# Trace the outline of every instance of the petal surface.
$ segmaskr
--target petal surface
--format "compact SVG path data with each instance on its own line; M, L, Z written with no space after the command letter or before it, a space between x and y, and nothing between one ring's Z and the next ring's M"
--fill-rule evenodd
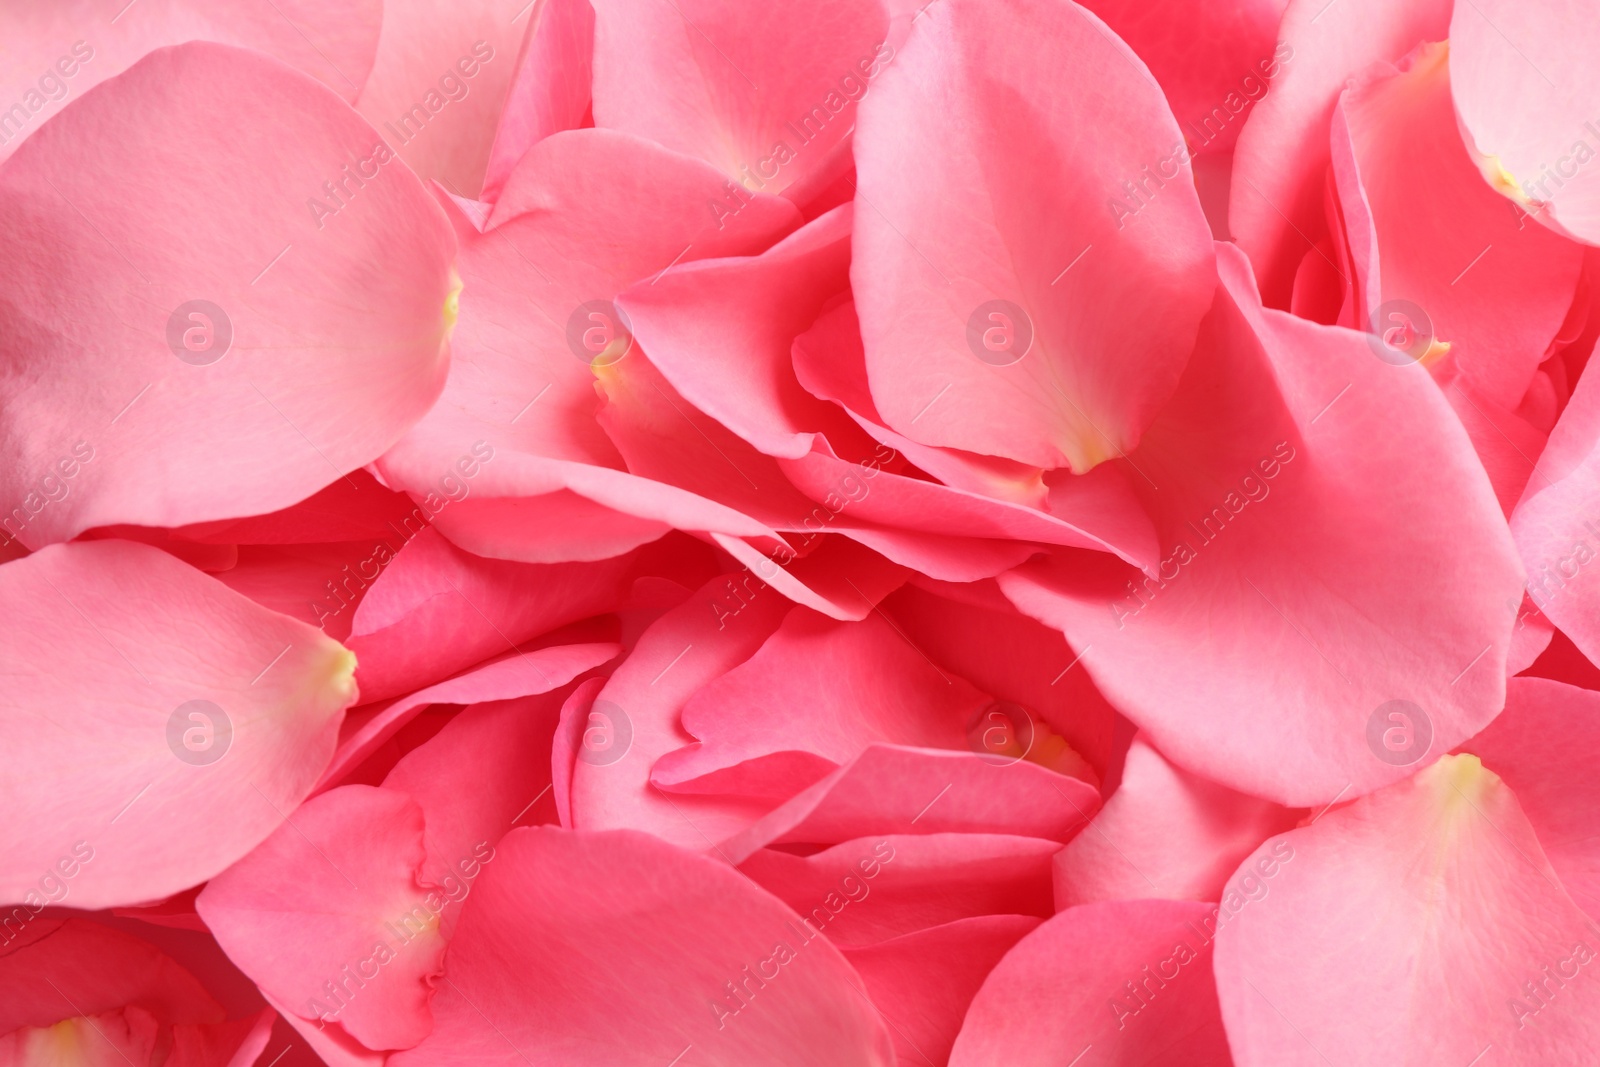
M258 845L308 793L331 756L344 710L356 700L353 657L343 647L307 625L265 609L157 550L117 540L54 546L0 567L5 693L0 708L19 773L0 782L0 805L13 816L0 831L0 852L6 859L0 897L17 903L39 894L38 879L88 850L93 855L68 882L72 907L90 909L158 900L204 881Z
M1344 790L1355 796L1398 778L1427 754L1442 752L1483 727L1502 706L1506 656L1521 583L1500 509L1467 437L1427 372L1415 363L1397 367L1376 356L1368 336L1262 309L1241 253L1219 245L1225 283L1179 392L1132 461L1161 489L1144 491L1167 548L1157 573L1116 572L1101 561L1062 557L1001 576L1000 585L1022 610L1062 629L1101 690L1175 763L1230 788L1296 807L1327 803ZM1402 701L1416 731L1401 751L1384 746L1391 701Z
M439 1024L428 1042L390 1059L392 1066L561 1062L572 1067L665 1064L675 1056L706 1067L829 1063L845 1067L889 1067L894 1061L887 1032L875 1015L855 973L826 939L806 930L791 910L723 865L635 832L580 833L545 827L518 829L504 839L465 908L448 954L446 980L433 1007ZM617 1012L617 990L629 990L630 1010Z
M1561 888L1512 791L1473 756L1446 756L1418 775L1327 813L1310 825L1276 838L1272 847L1290 855L1264 887L1219 924L1214 971L1230 1044L1239 1067L1339 1063L1404 1067L1470 1060L1491 1046L1498 1062L1517 1065L1581 1061L1600 1031L1600 987L1580 969L1596 959L1594 926Z
M1095 17L1071 2L954 0L928 8L902 54L862 105L855 147L861 199L873 208L857 212L851 273L873 399L889 426L915 440L1080 473L1134 447L1155 411L1175 387L1216 280L1208 230L1167 101L1138 58ZM1150 182L1154 196L1137 208L1117 198L1122 180ZM1143 177L1140 168L1168 166L1171 175Z
M1192 902L1142 900L1092 904L1064 911L1023 938L994 968L972 1002L949 1060L951 1067L970 1067L1001 1062L1026 1067L1052 1067L1076 1058L1085 1067L1188 1064L1221 1067L1231 1064L1212 978L1209 940L1201 924L1210 907Z
M414 176L394 161L378 135L323 85L260 54L208 42L157 51L90 92L35 135L0 168L0 266L15 296L0 307L1 409L12 430L0 445L0 489L8 500L37 496L36 482L64 480L68 491L32 516L19 536L32 547L65 539L92 527L123 523L170 526L264 513L291 505L378 456L427 410L444 386L455 242L444 219ZM130 112L144 116L136 128L123 121Z
M1586 58L1597 44L1597 28L1582 4L1570 1L1528 6L1496 0L1456 5L1450 23L1452 77L1457 83L1454 96L1462 127L1484 164L1484 173L1501 191L1546 226L1591 244L1600 243L1600 182L1590 164L1600 146L1600 127L1596 123L1599 96Z

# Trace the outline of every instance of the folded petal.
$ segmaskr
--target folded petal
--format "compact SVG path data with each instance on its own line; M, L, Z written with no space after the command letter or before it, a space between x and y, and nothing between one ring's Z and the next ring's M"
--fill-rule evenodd
M1239 1067L1327 1064L1414 1065L1470 1061L1490 1047L1497 1062L1513 1065L1580 1062L1600 1036L1600 993L1579 971L1596 957L1594 927L1560 885L1510 788L1472 756L1446 756L1418 775L1356 801L1276 839L1272 848L1291 857L1261 884L1266 890L1218 923L1215 974L1230 1044Z
M1079 473L1130 449L1177 382L1215 284L1210 232L1193 186L1180 132L1160 91L1137 57L1092 15L1071 2L954 0L929 7L904 51L863 103L855 147L860 186L851 274L873 398L888 425L913 440ZM1146 182L1151 200L1123 202L1121 182Z
M1338 0L1290 0L1278 32L1279 44L1268 67L1269 90L1243 127L1236 147L1228 215L1230 231L1251 260L1267 307L1288 308L1298 268L1324 232L1324 182L1329 162L1329 124L1338 97L1348 81L1376 62L1397 62L1421 42L1443 40L1448 34L1452 0L1409 0L1403 4L1380 0Z
M0 899L37 904L40 878L76 869L66 881L73 907L90 909L158 900L208 879L263 841L310 790L331 756L344 710L355 701L354 658L343 647L305 624L264 609L156 549L118 540L57 545L0 567L0 644L8 683L0 707L17 773L0 781L0 806L12 814L0 834L0 854L5 857Z
M1098 790L1079 779L1065 776L1028 761L1004 762L973 754L874 743L850 763L822 779L718 845L718 855L739 864L759 849L776 844L831 845L872 835L962 833L999 834L1069 841L1100 806Z
M723 227L706 202L719 194L721 180L710 167L615 130L575 130L552 135L532 146L513 172L482 232L454 205L450 208L462 245L461 270L465 285L450 377L439 403L377 466L388 483L422 496L475 451L493 454L472 483L470 497L438 509L433 521L453 542L481 555L538 562L607 558L659 537L669 527L758 537L770 531L754 519L689 492L628 473L617 450L596 422L596 379L611 361L632 359L633 338L612 302L621 289L681 261L754 252L800 220L787 200L759 194ZM603 244L593 240L598 229L611 235Z
M1582 262L1582 247L1541 227L1527 224L1517 209L1487 185L1462 140L1452 102L1448 44L1420 46L1397 70L1378 68L1342 94L1332 122L1333 166L1347 226L1370 234L1370 248L1353 238L1359 322L1405 349L1391 358L1429 358L1429 344L1448 345L1450 362L1470 388L1508 410L1519 404L1571 306Z
M541 827L517 829L505 838L468 901L450 947L446 979L433 1007L439 1024L428 1042L390 1058L391 1067L456 1064L490 1065L558 1062L576 1067L665 1064L675 1056L712 1066L833 1063L842 1067L887 1067L894 1062L887 1032L874 1013L855 973L826 939L807 929L787 907L714 859L692 855L643 833L581 833ZM628 990L629 1010L618 1012L617 991Z
M1154 575L1065 555L1000 577L1000 585L1022 610L1062 629L1098 686L1174 763L1223 785L1292 806L1323 804L1394 781L1429 753L1443 752L1483 727L1502 707L1505 664L1522 581L1499 508L1465 434L1425 369L1378 359L1368 336L1262 309L1241 253L1219 244L1224 284L1178 394L1131 460L1152 481L1145 493L1168 553ZM1408 719L1409 739L1397 749L1384 744L1394 714Z
M509 699L558 690L579 675L615 657L620 650L616 644L599 642L568 645L555 645L528 651L514 650L387 704L373 704L351 709L340 732L338 747L319 782L319 788L336 784L430 704L470 704Z
M590 108L594 22L594 12L587 0L544 0L534 5L522 51L493 140L485 174L482 199L492 204L527 149L551 134L583 126Z
M700 742L665 756L654 768L651 781L669 790L707 775L738 781L738 787L718 790L785 799L856 757L869 744L879 741L921 747L969 750L968 738L993 700L961 678L943 670L875 613L858 622L839 623L797 606L753 656L698 691L683 707L681 725Z
M265 56L216 44L192 43L156 52L79 100L0 167L0 266L15 296L0 306L0 351L12 369L0 391L0 410L13 430L0 448L0 495L25 507L21 540L35 547L105 524L172 526L269 512L293 504L378 456L428 409L444 384L455 244L446 222L419 183L366 124L325 87Z
M1142 900L1097 903L1068 909L1024 937L994 968L973 1000L949 1059L951 1067L1004 1063L1018 1067L1053 1067L1075 1059L1084 1067L1182 1064L1203 1067L1226 1067L1231 1063L1211 973L1209 940L1201 924L1210 907L1193 902Z

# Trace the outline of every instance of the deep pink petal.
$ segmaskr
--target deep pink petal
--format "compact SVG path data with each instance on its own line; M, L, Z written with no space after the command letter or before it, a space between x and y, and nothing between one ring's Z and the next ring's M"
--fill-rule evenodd
M574 621L614 609L624 597L629 561L620 558L589 564L536 565L481 558L459 549L430 528L413 534L407 527L407 540L393 539L401 548L351 572L335 575L335 589L320 600L325 608L340 608L370 580L372 586L356 607L349 645L359 658L358 678L367 701L386 699L444 679L460 670Z
M894 834L983 833L1070 840L1099 806L1098 790L1079 779L1065 776L1025 760L1012 763L991 760L972 753L910 748L876 743L868 746L855 760L812 785L718 846L718 854L739 864L758 849L777 844L831 845L865 836Z
M969 751L968 734L992 700L963 679L943 671L876 613L854 623L839 623L797 606L752 657L696 692L683 707L681 723L699 742L663 757L652 770L652 782L674 791L702 776L713 775L721 787L690 785L692 791L731 792L783 800L855 758L869 743L878 742Z
M594 21L594 12L587 0L542 0L532 9L527 35L490 150L481 199L494 203L512 171L529 147L555 132L582 127L590 106Z
M1186 0L1140 3L1129 0L1090 0L1085 6L1101 18L1140 56L1160 83L1187 142L1196 154L1230 152L1253 104L1266 93L1268 79L1282 61L1276 61L1277 31L1288 0L1253 0L1230 4L1196 4Z
M1039 917L1006 914L977 916L902 935L871 946L844 949L842 953L860 975L874 1005L890 1027L899 1063L945 1063L974 996L991 970L1018 941L1040 925Z

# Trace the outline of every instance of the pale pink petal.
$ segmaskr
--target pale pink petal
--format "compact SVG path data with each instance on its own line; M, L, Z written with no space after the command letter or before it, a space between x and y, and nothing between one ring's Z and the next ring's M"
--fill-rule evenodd
M888 15L878 0L819 0L805 7L751 5L737 0L678 0L674 5L641 0L597 0L593 95L595 124L634 133L711 164L727 177L727 199L736 206L749 190L788 191L797 199L849 170L848 136L856 118L856 102L897 54L887 42Z
M1011 1067L1058 1067L1077 1059L1077 1067L1229 1067L1231 1062L1211 972L1210 939L1201 925L1211 906L1192 902L1143 900L1099 903L1068 909L1027 935L993 968L972 1003L948 1063L953 1067L1003 1063Z
M29 133L93 86L123 71L152 50L194 39L249 48L273 56L315 78L349 102L355 99L372 66L383 16L382 0L241 0L223 5L194 0L141 0L136 11L123 0L68 0L47 4L10 0L0 4L0 16L7 28L7 49L0 63L0 97L8 108L0 122L0 161L10 154Z
M867 947L842 949L843 956L858 971L875 1007L891 1030L899 1064L946 1063L970 1004L990 971L1020 939L1039 926L1040 917L1017 915L983 915L902 935Z
M1099 901L1155 898L1206 901L1219 899L1225 882L1248 854L1269 837L1291 828L1304 813L1242 794L1173 766L1142 737L1136 737L1127 754L1120 785L1086 829L1055 857L1055 898L1058 909Z
M391 1067L559 1063L573 1067L660 1067L676 1057L708 1067L743 1067L748 1064L889 1067L894 1061L888 1034L877 1018L854 971L825 938L806 930L792 911L720 862L687 853L645 834L626 832L588 834L543 827L518 829L504 838L466 905L450 947L445 981L433 1005L438 1024L428 1042L390 1059Z
M410 1048L433 1029L427 1005L432 984L441 970L445 944L437 928L444 895L417 882L424 859L422 809L403 792L352 785L314 798L294 811L284 826L247 857L211 881L197 900L198 911L231 959L291 1014L340 1024L347 1033L372 1049Z
M1051 857L1062 846L1048 839L969 833L937 833L924 835L888 835L845 842L806 857L772 849L760 849L739 864L741 872L796 910L807 922L840 946L864 946L962 919L1001 914L1048 918L1054 911L1051 893Z
M1071 2L949 0L927 8L905 49L862 105L855 146L861 198L870 208L857 211L851 272L873 397L888 426L915 440L1081 473L1134 447L1156 410L1174 390L1215 284L1210 232L1193 186L1181 135L1158 87L1135 55L1094 16ZM1148 205L1119 200L1122 180L1147 182L1154 194ZM984 347L985 331L1010 329L997 352Z
M1593 771L1600 754L1600 693L1541 678L1512 678L1508 683L1506 710L1486 730L1460 747L1477 756L1512 789L1561 884L1591 917L1600 917L1600 836L1596 832L1596 812L1600 810L1600 783Z
M591 72L595 13L587 0L539 0L531 11L527 35L490 150L481 199L493 203L526 150L550 134L583 126L590 107Z
M1288 308L1297 270L1326 229L1324 218L1324 181L1330 159L1329 124L1338 96L1348 82L1377 61L1397 62L1421 42L1445 39L1453 0L1338 0L1290 0L1278 33L1279 42L1267 71L1272 83L1266 96L1252 111L1237 141L1229 209L1229 229L1252 263L1267 307Z
M1523 5L1499 0L1478 0L1456 5L1449 26L1455 105L1464 132L1482 160L1484 174L1500 191L1549 228L1592 244L1600 243L1600 184L1590 166L1600 145L1596 108L1600 95L1595 89L1589 59L1597 38L1594 22L1578 4Z
M1294 806L1322 804L1394 781L1427 754L1445 751L1483 727L1502 706L1505 662L1522 581L1500 510L1466 436L1427 371L1413 362L1399 367L1378 357L1370 336L1261 309L1243 255L1229 245L1218 245L1224 283L1178 394L1131 460L1159 487L1145 495L1169 548L1155 575L1069 557L1029 564L998 581L1021 609L1063 630L1098 686L1172 762L1225 786ZM1380 744L1392 700L1407 702L1414 747L1395 750Z
M517 53L528 27L526 0L384 0L383 30L371 71L354 106L408 166L423 178L442 181L458 195L475 197L481 188L499 118L517 67Z
M342 646L302 623L266 610L160 551L116 540L54 546L0 567L0 642L8 679L1 710L17 773L0 780L0 807L11 814L0 834L0 852L6 859L0 897L21 903L39 895L38 881L81 849L93 853L69 882L72 906L89 909L158 900L211 877L265 839L309 792L331 756L344 710L356 699L353 657Z
M0 167L0 226L8 235L0 265L18 297L0 308L0 343L13 373L0 393L0 406L13 429L0 453L0 494L26 508L20 539L34 547L118 522L165 527L269 512L295 503L378 456L427 410L445 383L455 243L443 218L415 177L392 160L376 134L327 88L265 56L215 44L193 43L156 52L84 96ZM342 184L341 208L318 215L307 202L329 196L323 183ZM61 494L47 509L33 506L40 487Z
M1473 756L1447 756L1418 775L1339 808L1272 842L1276 873L1240 875L1247 896L1230 891L1218 920L1215 973L1230 1044L1239 1067L1348 1064L1352 1067L1465 1063L1486 1053L1507 1066L1582 1062L1600 1038L1600 994L1580 969L1595 959L1593 926L1561 887L1512 791Z

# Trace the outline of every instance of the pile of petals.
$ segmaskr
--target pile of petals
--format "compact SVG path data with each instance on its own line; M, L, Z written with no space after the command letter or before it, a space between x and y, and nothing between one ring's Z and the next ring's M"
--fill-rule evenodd
M0 0L0 1064L159 1067L982 1067L1591 1065L1600 1039L1600 374L1586 369L1600 330L1600 34L1580 0Z

